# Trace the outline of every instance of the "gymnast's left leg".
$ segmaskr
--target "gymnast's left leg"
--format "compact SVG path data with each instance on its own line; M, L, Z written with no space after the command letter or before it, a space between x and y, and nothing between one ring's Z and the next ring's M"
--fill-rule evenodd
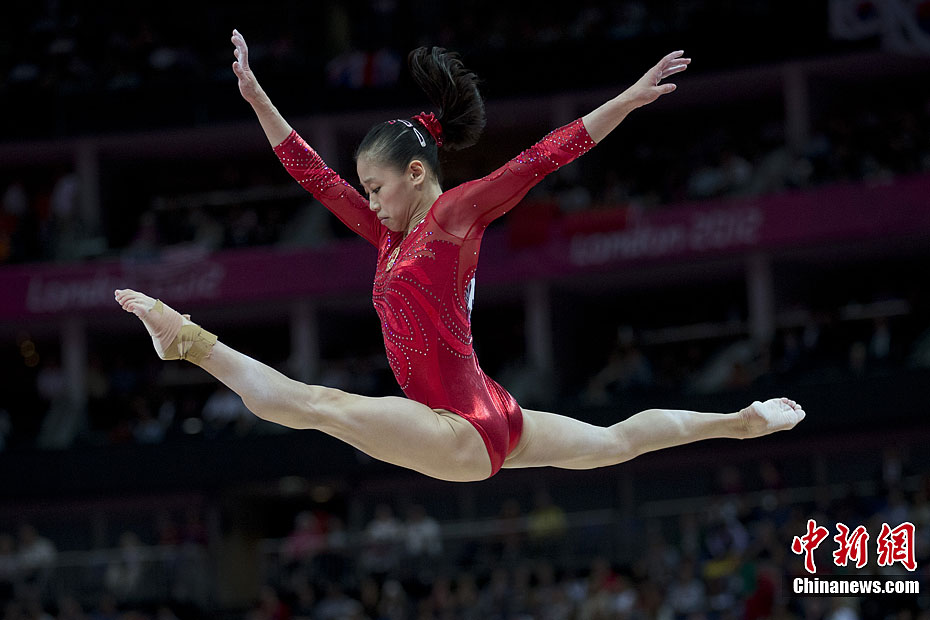
M524 427L520 442L503 464L503 468L517 468L551 466L567 469L590 469L618 464L648 452L710 438L727 438L748 439L792 428L806 415L801 406L786 397L761 402L757 401L736 413L702 413L690 411L653 409L645 410L609 427L600 427L572 418L546 412L523 409Z

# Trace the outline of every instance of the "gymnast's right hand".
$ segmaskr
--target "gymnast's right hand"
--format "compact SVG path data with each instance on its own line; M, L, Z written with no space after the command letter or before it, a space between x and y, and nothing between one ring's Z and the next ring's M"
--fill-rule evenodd
M248 48L243 36L234 28L231 40L235 47L234 54L237 60L232 65L233 70L238 79L238 84L240 92L246 101L253 103L260 94L261 89L256 78L250 68L248 58Z
M242 35L234 28L231 40L235 47L234 53L236 60L232 65L233 71L237 77L240 93L255 111L266 136L273 147L282 143L290 134L293 130L280 114L272 103L259 84L249 65L247 45Z

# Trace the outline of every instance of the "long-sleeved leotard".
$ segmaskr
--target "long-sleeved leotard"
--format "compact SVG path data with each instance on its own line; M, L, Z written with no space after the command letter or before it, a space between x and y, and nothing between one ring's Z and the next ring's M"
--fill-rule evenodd
M595 145L580 119L556 130L489 175L443 192L431 207L426 217L406 237L383 226L365 198L330 168L294 131L274 149L285 168L298 182L348 226L379 249L373 289L373 304L380 318L387 357L398 384L407 396L432 408L452 411L472 423L485 441L492 465L492 475L499 470L508 454L517 446L522 430L522 411L511 395L481 370L472 345L470 315L480 243L487 225L517 204L535 184L559 167L569 163ZM389 267L390 255L400 246L394 266Z

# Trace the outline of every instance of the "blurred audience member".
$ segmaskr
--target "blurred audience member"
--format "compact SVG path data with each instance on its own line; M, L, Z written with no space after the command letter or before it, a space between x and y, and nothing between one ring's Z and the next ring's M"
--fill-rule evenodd
M20 559L15 547L15 540L10 534L4 533L0 533L0 601L7 601L12 599L15 591L16 585L20 577Z
M260 598L258 605L247 617L248 620L289 620L291 617L291 611L289 606L282 601L276 589L267 585L262 588Z
M319 521L311 511L303 511L296 516L294 528L285 540L282 550L282 559L289 564L297 563L301 564L309 562L314 556L326 547L326 537L323 529Z
M365 541L362 553L362 562L366 569L375 574L386 574L396 567L400 559L400 553L404 538L404 532L403 525L396 519L390 506L386 504L380 504L376 507L374 518L370 521L365 530Z
M535 493L534 500L534 506L527 518L527 528L530 541L538 548L549 548L563 539L567 531L568 524L564 510L553 502L549 493L544 490L540 490Z
M104 577L104 582L109 591L120 601L131 601L136 596L143 577L145 563L141 542L135 533L127 531L120 536L118 555L108 563Z
M132 400L131 407L134 418L132 432L133 436L137 442L145 444L155 444L160 443L164 440L167 429L167 420L162 420L154 416L148 400L140 396Z
M55 545L48 539L39 535L34 526L30 524L23 524L19 529L19 541L17 557L18 567L24 581L28 584L42 585L52 568L57 557L57 551Z
M589 382L586 394L587 403L593 405L602 405L608 402L615 396L632 388L649 386L653 382L651 366L637 345L632 328L624 326L618 329L616 343L608 359L606 366L596 373Z
M72 595L67 595L60 598L58 602L58 614L55 620L86 620L87 618L79 601Z
M103 592L99 597L96 609L90 615L90 620L121 620L121 614L118 606L118 602L112 593Z
M255 417L245 406L238 394L221 384L215 390L205 403L203 409L203 418L206 425L205 432L209 438L227 434L230 430L239 433L243 433L254 423Z
M676 617L686 617L692 614L702 613L706 608L706 592L704 584L695 573L694 562L689 559L684 561L678 566L677 579L671 583L668 589L667 603Z
M360 618L363 610L362 604L357 600L348 596L340 584L333 582L328 582L325 586L324 595L317 605L314 611L314 617L319 620L339 620Z
M440 528L438 522L427 514L423 506L419 505L413 505L408 508L406 522L404 526L404 541L406 554L413 558L426 558L438 556L442 551L442 542Z

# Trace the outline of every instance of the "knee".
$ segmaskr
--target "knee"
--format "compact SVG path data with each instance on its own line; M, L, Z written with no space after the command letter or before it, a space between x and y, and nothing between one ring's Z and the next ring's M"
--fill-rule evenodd
M306 428L312 428L318 430L325 430L347 420L348 401L350 395L338 389L317 385L305 385L301 407L304 413L304 417L308 425Z
M286 389L272 393L249 394L243 397L243 402L250 411L261 419L296 429L313 429L320 430L327 426L334 418L339 406L338 402L344 393L335 389L293 381Z
M288 403L289 426L298 429L327 431L343 417L339 415L340 409L344 407L345 393L337 389L316 385L309 385L300 383Z
M628 461L642 454L642 453L632 440L621 422L610 427L605 430L610 437L610 443L615 455L616 462L620 463Z

